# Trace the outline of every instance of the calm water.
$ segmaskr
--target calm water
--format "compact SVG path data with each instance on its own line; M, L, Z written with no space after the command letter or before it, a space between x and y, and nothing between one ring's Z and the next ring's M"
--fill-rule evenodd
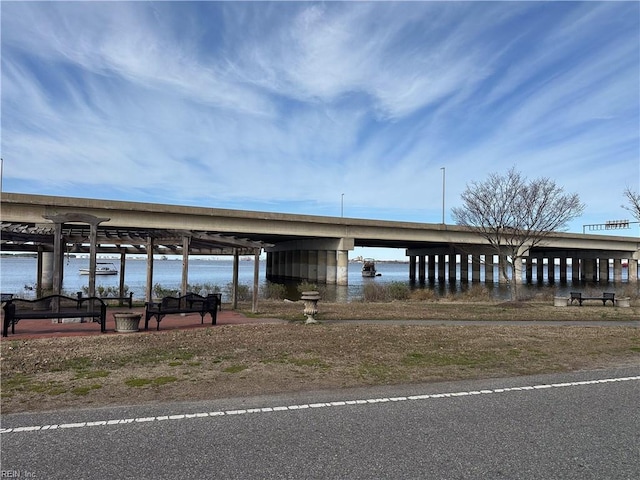
M433 288L442 293L468 288L472 283L465 284L444 282L440 283L411 284L408 278L409 267L408 263L377 263L376 267L381 276L373 278L363 278L360 272L361 264L353 263L349 265L349 287L327 286L327 293L332 295L334 288L337 301L350 301L361 297L364 284L370 282L381 283L400 282L405 283L413 288ZM12 293L16 296L28 298L35 296L37 263L35 258L20 258L2 257L0 261L0 288L3 293ZM189 283L193 285L200 284L209 284L218 286L224 293L226 286L232 282L233 262L230 257L228 260L213 260L193 259L189 261ZM154 264L154 283L170 289L179 289L181 282L181 260L163 260L155 259ZM88 267L88 259L71 258L65 260L65 268L63 290L70 294L80 291L88 285L88 275L79 275L79 269ZM134 294L134 298L144 298L146 275L146 259L127 259L125 274L125 283ZM251 287L253 283L253 261L239 261L239 283ZM96 277L96 285L117 287L119 283L119 275ZM508 286L495 284L488 286L497 298L509 298ZM568 294L569 290L576 288L571 281L569 271L569 282L565 284L555 283L553 287L559 295ZM549 286L545 277L540 284L536 281L534 268L534 284L518 287L527 290L537 290L540 285ZM610 283L606 285L608 291L626 287L627 270L623 268L623 283L618 285ZM265 282L266 262L260 261L260 279L261 287ZM290 288L290 298L295 296L295 288ZM119 269L119 260L113 260L114 265ZM497 268L493 275L497 278Z

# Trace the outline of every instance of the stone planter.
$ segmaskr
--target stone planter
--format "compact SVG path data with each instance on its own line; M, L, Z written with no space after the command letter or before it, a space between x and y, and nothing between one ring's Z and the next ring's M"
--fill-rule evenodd
M139 323L141 319L141 314L125 312L117 312L113 314L115 322L115 331L120 333L124 333L139 332Z
M558 296L554 297L554 306L559 307L565 307L568 305L569 299L568 297L556 297Z
M627 308L630 307L630 297L621 297L617 299L616 298L615 304L616 302L616 306L621 307Z
M301 300L303 300L304 304L304 309L303 314L308 317L304 324L319 323L314 319L314 315L318 313L317 303L320 298L319 292L315 291L308 291L306 292L302 292Z

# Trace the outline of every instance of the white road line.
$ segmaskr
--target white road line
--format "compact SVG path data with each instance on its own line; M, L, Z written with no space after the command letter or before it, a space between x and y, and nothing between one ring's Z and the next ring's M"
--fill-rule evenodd
M593 380L524 386L444 393L416 395L398 397L337 401L307 404L220 411L133 418L118 419L36 426L25 426L10 428L0 428L0 434L31 432L62 429L71 429L124 424L143 423L158 421L172 421L211 417L267 413L295 410L361 405L368 405L387 402L399 402L481 395L528 391L534 391L555 388L565 388L617 382L640 381L640 376L633 376Z

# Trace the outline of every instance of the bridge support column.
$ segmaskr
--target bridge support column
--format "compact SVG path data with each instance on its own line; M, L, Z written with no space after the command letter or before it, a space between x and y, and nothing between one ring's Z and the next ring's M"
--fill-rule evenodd
M416 263L417 259L415 255L411 255L410 257L409 255L409 279L412 283L416 281Z
M567 258L563 256L564 257L560 257L559 262L559 279L560 283L566 283L567 281Z
M547 260L547 274L548 282L551 283L555 283L556 278L555 277L555 258L550 256Z
M438 273L437 277L438 282L444 282L446 278L446 256L443 254L437 256L438 258Z
M424 255L420 255L418 259L418 279L420 283L424 283L425 281L426 262L426 258Z
M327 277L327 251L319 250L317 253L317 281L320 283L326 283Z
M526 282L528 283L532 283L533 277L533 258L529 257L527 257L525 261L525 274Z
M544 258L540 257L536 257L536 279L537 283L543 283L544 281Z
M636 259L628 259L628 279L629 283L637 283L638 281L638 260Z
M597 281L596 268L596 259L583 259L584 267L584 279L590 282Z
M465 253L460 255L460 281L463 283L469 283L469 255Z
M311 282L318 282L318 250L308 250L308 270L307 279Z
M457 255L454 253L450 253L448 256L448 280L451 284L456 282L457 259Z
M300 250L292 250L291 271L291 278L296 280L300 279L300 268L301 254Z
M572 266L571 270L572 274L572 282L577 282L581 280L580 271L580 262L579 258L573 256L572 261Z
M484 254L485 268L485 283L494 283L494 258L493 254Z
M428 281L431 282L435 282L436 276L436 256L432 254L433 255L428 255Z
M308 264L309 254L308 250L300 250L300 264L299 268L300 270L300 274L297 280L308 280L308 271L309 269Z
M622 264L621 259L614 259L613 264L613 270L614 282L618 283L622 281Z
M609 259L607 258L599 258L599 279L601 282L605 282L609 281Z
M337 269L336 250L330 250L326 252L326 283L332 285L336 284L337 278Z
M348 285L348 250L337 250L337 285Z
M471 274L472 280L471 278L472 283L479 283L481 278L480 269L481 264L481 260L480 255L476 254L473 254L472 257L472 276Z

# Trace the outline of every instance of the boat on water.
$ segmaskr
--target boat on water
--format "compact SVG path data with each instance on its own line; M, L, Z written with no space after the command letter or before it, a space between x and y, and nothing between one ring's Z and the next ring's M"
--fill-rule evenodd
M115 275L119 272L113 263L105 262L98 262L97 261L95 275ZM80 268L78 272L82 275L90 275L90 268L86 268Z
M379 274L377 274L375 264L375 260L370 258L365 258L363 261L362 272L362 276L365 277L372 277L379 276Z

